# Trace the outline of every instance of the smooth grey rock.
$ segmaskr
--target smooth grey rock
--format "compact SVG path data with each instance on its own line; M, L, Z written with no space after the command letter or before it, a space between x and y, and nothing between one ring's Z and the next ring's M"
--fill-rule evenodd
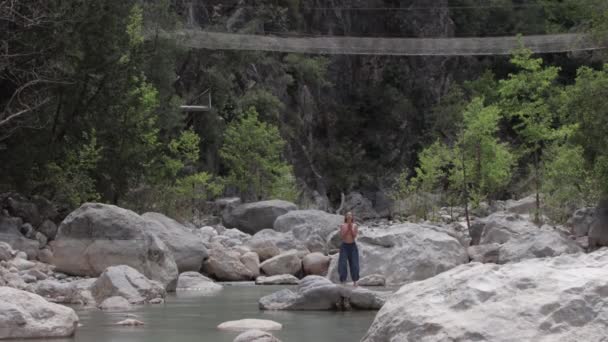
M518 200L507 200L505 206L505 210L509 212L524 215L534 215L536 208L536 199L535 195L529 195L529 196L522 198Z
M384 276L388 285L401 284L411 281L429 278L447 270L469 261L468 255L464 246L455 238L445 231L450 227L441 227L424 224L404 223L380 229L360 228L360 236L357 241L360 261L360 276L364 277L373 274L379 274ZM338 260L338 254L332 257L328 273L328 278L335 282L339 281L337 268Z
M53 240L55 237L57 233L57 225L52 221L47 219L39 226L37 230L48 238L48 240Z
M292 232L278 232L271 229L264 229L252 236L245 244L252 251L257 253L261 261L269 259L289 250L307 250L304 242L295 238Z
M345 198L343 213L352 212L355 218L362 220L373 219L379 217L378 213L374 209L373 205L370 200L364 197L361 193L355 192L350 192Z
M554 257L563 254L570 254L583 252L583 249L574 241L555 231L543 230L537 230L523 234L511 239L506 243L501 246L498 252L498 263L516 262L525 259L533 258Z
M102 310L109 311L125 311L131 309L131 305L128 300L120 296L114 296L106 299L101 302L98 307Z
M93 284L96 280L95 278L91 278L62 283L52 279L48 279L37 282L34 286L33 291L37 294L44 297L50 301L66 304L95 305L96 302L91 293L90 290Z
M285 289L263 297L259 301L260 309L265 310L341 310L346 309L369 310L378 310L384 303L386 299L391 293L385 292L372 291L358 287L354 288L337 285L323 277L317 276L308 276L299 281L296 291Z
M570 219L568 220L567 225L571 229L571 233L576 237L588 236L589 231L594 219L596 209L592 207L588 207L586 208L582 208L575 211Z
M8 263L13 266L19 270L20 271L28 270L36 266L36 263L23 259L19 258L15 258Z
M223 322L216 327L220 330L237 331L245 331L255 329L267 331L278 330L282 330L282 325L277 322L269 320L255 319L241 319L239 320Z
M496 243L503 244L513 237L522 234L538 230L537 226L524 217L518 214L501 212L497 212L482 220L485 223L483 229L480 239L480 244L485 244Z
M260 273L260 261L258 256L257 253L249 251L242 254L239 260L250 270L254 277L258 277Z
M485 263L498 263L500 244L496 243L488 243L490 244L477 245L468 247L467 251L472 262L476 262Z
M110 297L119 296L124 298L132 304L139 304L144 303L156 298L163 298L165 295L165 290L161 283L149 279L130 266L122 265L108 267L91 286L91 292L96 301L100 303Z
M36 232L34 236L37 241L39 242L39 246L40 248L44 248L46 246L48 241L47 237L43 234L39 232Z
M248 330L238 335L232 342L282 342L270 333L256 329L252 330Z
M229 250L220 245L212 245L209 250L209 257L203 264L202 270L204 274L208 275L218 280L227 281L241 281L254 279L254 273L240 261L240 253Z
M7 287L0 287L0 329L0 339L48 338L59 337L68 337L73 335L78 324L78 318L74 310L65 306L48 302L38 295L20 290Z
M141 326L145 325L145 323L141 321L132 318L128 318L128 319L123 320L116 323L115 325L124 326Z
M292 250L276 256L261 263L260 267L264 274L269 276L274 275L289 274L294 275L300 272L302 268L302 262L296 250Z
M521 262L502 265L472 263L463 265L428 279L404 285L398 292L390 297L380 310L362 342L396 341L494 341L498 342L517 341L601 341L606 336L606 316L602 308L608 304L606 280L608 276L608 248L588 254L569 254L552 258L528 259Z
M200 228L198 232L199 237L200 237L203 243L209 243L212 238L218 236L218 233L215 228L214 228L210 226L205 226L201 228Z
M18 217L29 223L33 226L36 227L42 223L42 218L40 214L36 205L22 196L20 195L14 195L8 197L5 201L5 203L11 216Z
M266 228L272 228L276 218L290 211L298 209L296 205L290 202L279 200L269 200L244 204L240 205L229 211L225 211L223 215L223 221L225 226L229 228L237 228L245 233L254 234L259 231Z
M273 228L277 231L282 232L291 232L297 240L305 242L308 249L312 251L325 252L324 242L331 232L338 230L344 219L344 216L331 214L320 210L294 210L280 216L275 220Z
M298 285L299 279L294 276L290 274L282 274L284 275L264 276L260 276L256 278L255 283L257 285Z
M384 286L386 285L386 281L385 277L379 274L373 274L360 278L356 283L360 286Z
M22 235L20 231L22 224L22 219L15 217L8 217L0 215L0 241L7 243L15 250L22 251L26 253L29 259L36 259L40 247L38 241L29 239Z
M0 261L6 261L11 260L14 256L15 252L16 253L8 243L1 241L0 242Z
M194 271L200 270L203 260L208 257L207 250L202 242L195 233L178 222L160 213L149 212L142 215L144 219L157 223L148 225L147 228L159 237L169 249L172 253L179 272Z
M306 255L302 260L303 271L307 275L318 275L323 276L327 275L327 273L331 259L330 257L318 252L314 252Z
M133 267L147 277L160 282L169 290L173 290L177 281L178 271L173 255L167 246L152 231L150 221L145 219L133 212L116 206L97 203L85 203L69 215L61 224L55 240L50 243L53 254L52 260L58 271L74 275L96 277L108 267L118 265L127 265Z
M178 291L193 291L210 292L208 293L216 292L222 290L223 286L214 282L210 279L197 272L186 272L179 275L177 287Z

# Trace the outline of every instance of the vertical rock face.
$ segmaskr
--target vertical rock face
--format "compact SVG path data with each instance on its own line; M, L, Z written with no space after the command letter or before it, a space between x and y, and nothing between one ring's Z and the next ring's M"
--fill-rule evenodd
M0 339L35 338L67 337L73 335L78 323L78 318L73 309L61 305L48 302L38 295L23 291L7 287L0 287Z
M201 239L193 232L178 222L162 214L150 212L141 216L152 223L147 226L150 231L156 234L165 244L173 254L179 272L196 271L200 270L203 260L208 257L207 251Z
M134 212L111 205L95 203L86 203L73 212L61 223L55 240L50 243L53 252L52 263L56 266L58 271L74 275L89 276L99 276L108 266L127 265L132 267L147 277L160 282L169 290L173 290L177 281L178 271L173 255L163 242L149 229L150 223Z
M517 263L498 265L474 263L463 265L429 279L404 285L398 292L389 298L376 317L362 342L395 341L558 341L600 341L605 338L607 317L604 309L608 304L606 280L608 276L608 249L603 249L590 254L575 254L543 259L530 259Z

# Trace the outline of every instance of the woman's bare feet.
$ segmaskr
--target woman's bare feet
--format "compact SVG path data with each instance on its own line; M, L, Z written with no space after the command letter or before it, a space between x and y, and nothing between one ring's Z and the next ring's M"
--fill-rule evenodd
M358 285L356 281L354 281L353 284L354 287L358 287Z

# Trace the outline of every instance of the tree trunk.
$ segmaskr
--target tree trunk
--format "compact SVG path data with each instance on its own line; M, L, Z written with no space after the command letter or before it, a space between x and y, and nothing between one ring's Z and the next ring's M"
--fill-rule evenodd
M468 206L469 195L468 194L467 183L466 168L464 150L462 150L461 155L462 160L463 182L462 187L463 185L463 195L464 203L465 215L467 224L467 228L470 234L470 220Z
M535 171L535 176L536 206L535 213L534 218L535 216L535 221L539 226L540 224L540 179L539 168L540 168L539 164L538 145L535 151L534 157Z

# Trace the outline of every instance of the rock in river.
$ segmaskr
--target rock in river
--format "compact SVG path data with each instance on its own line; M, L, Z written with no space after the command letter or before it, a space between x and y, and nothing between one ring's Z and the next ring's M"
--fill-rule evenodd
M353 288L334 284L326 278L318 276L307 276L301 280L295 292L289 289L284 289L261 298L259 301L260 308L264 310L340 310L349 308L363 310L378 310L384 303L389 294L388 292L371 291L363 288Z
M163 298L165 295L165 289L160 283L150 280L133 268L125 265L114 266L107 268L93 284L91 288L91 293L99 304L108 298L118 296L125 298L132 304L139 304L151 301L156 298Z
M161 282L169 290L173 290L177 281L178 271L173 255L161 239L156 236L150 227L151 223L134 212L111 205L96 203L86 203L73 212L61 223L55 240L50 243L53 252L52 263L57 266L57 270L68 274L84 276L98 276L108 267L118 265L129 265L151 279Z
M216 327L221 330L240 331L245 331L254 329L266 331L281 330L282 328L282 324L270 320L254 319L240 319L242 320L228 321L220 324Z
M73 335L78 323L78 318L74 310L65 306L48 302L43 298L35 294L7 287L0 287L0 339L10 339L68 337Z
M154 232L165 244L173 254L179 272L194 271L200 270L203 260L208 257L207 251L202 240L198 237L196 233L187 228L178 222L160 213L149 212L142 215L143 219L157 223L148 225L148 229Z

